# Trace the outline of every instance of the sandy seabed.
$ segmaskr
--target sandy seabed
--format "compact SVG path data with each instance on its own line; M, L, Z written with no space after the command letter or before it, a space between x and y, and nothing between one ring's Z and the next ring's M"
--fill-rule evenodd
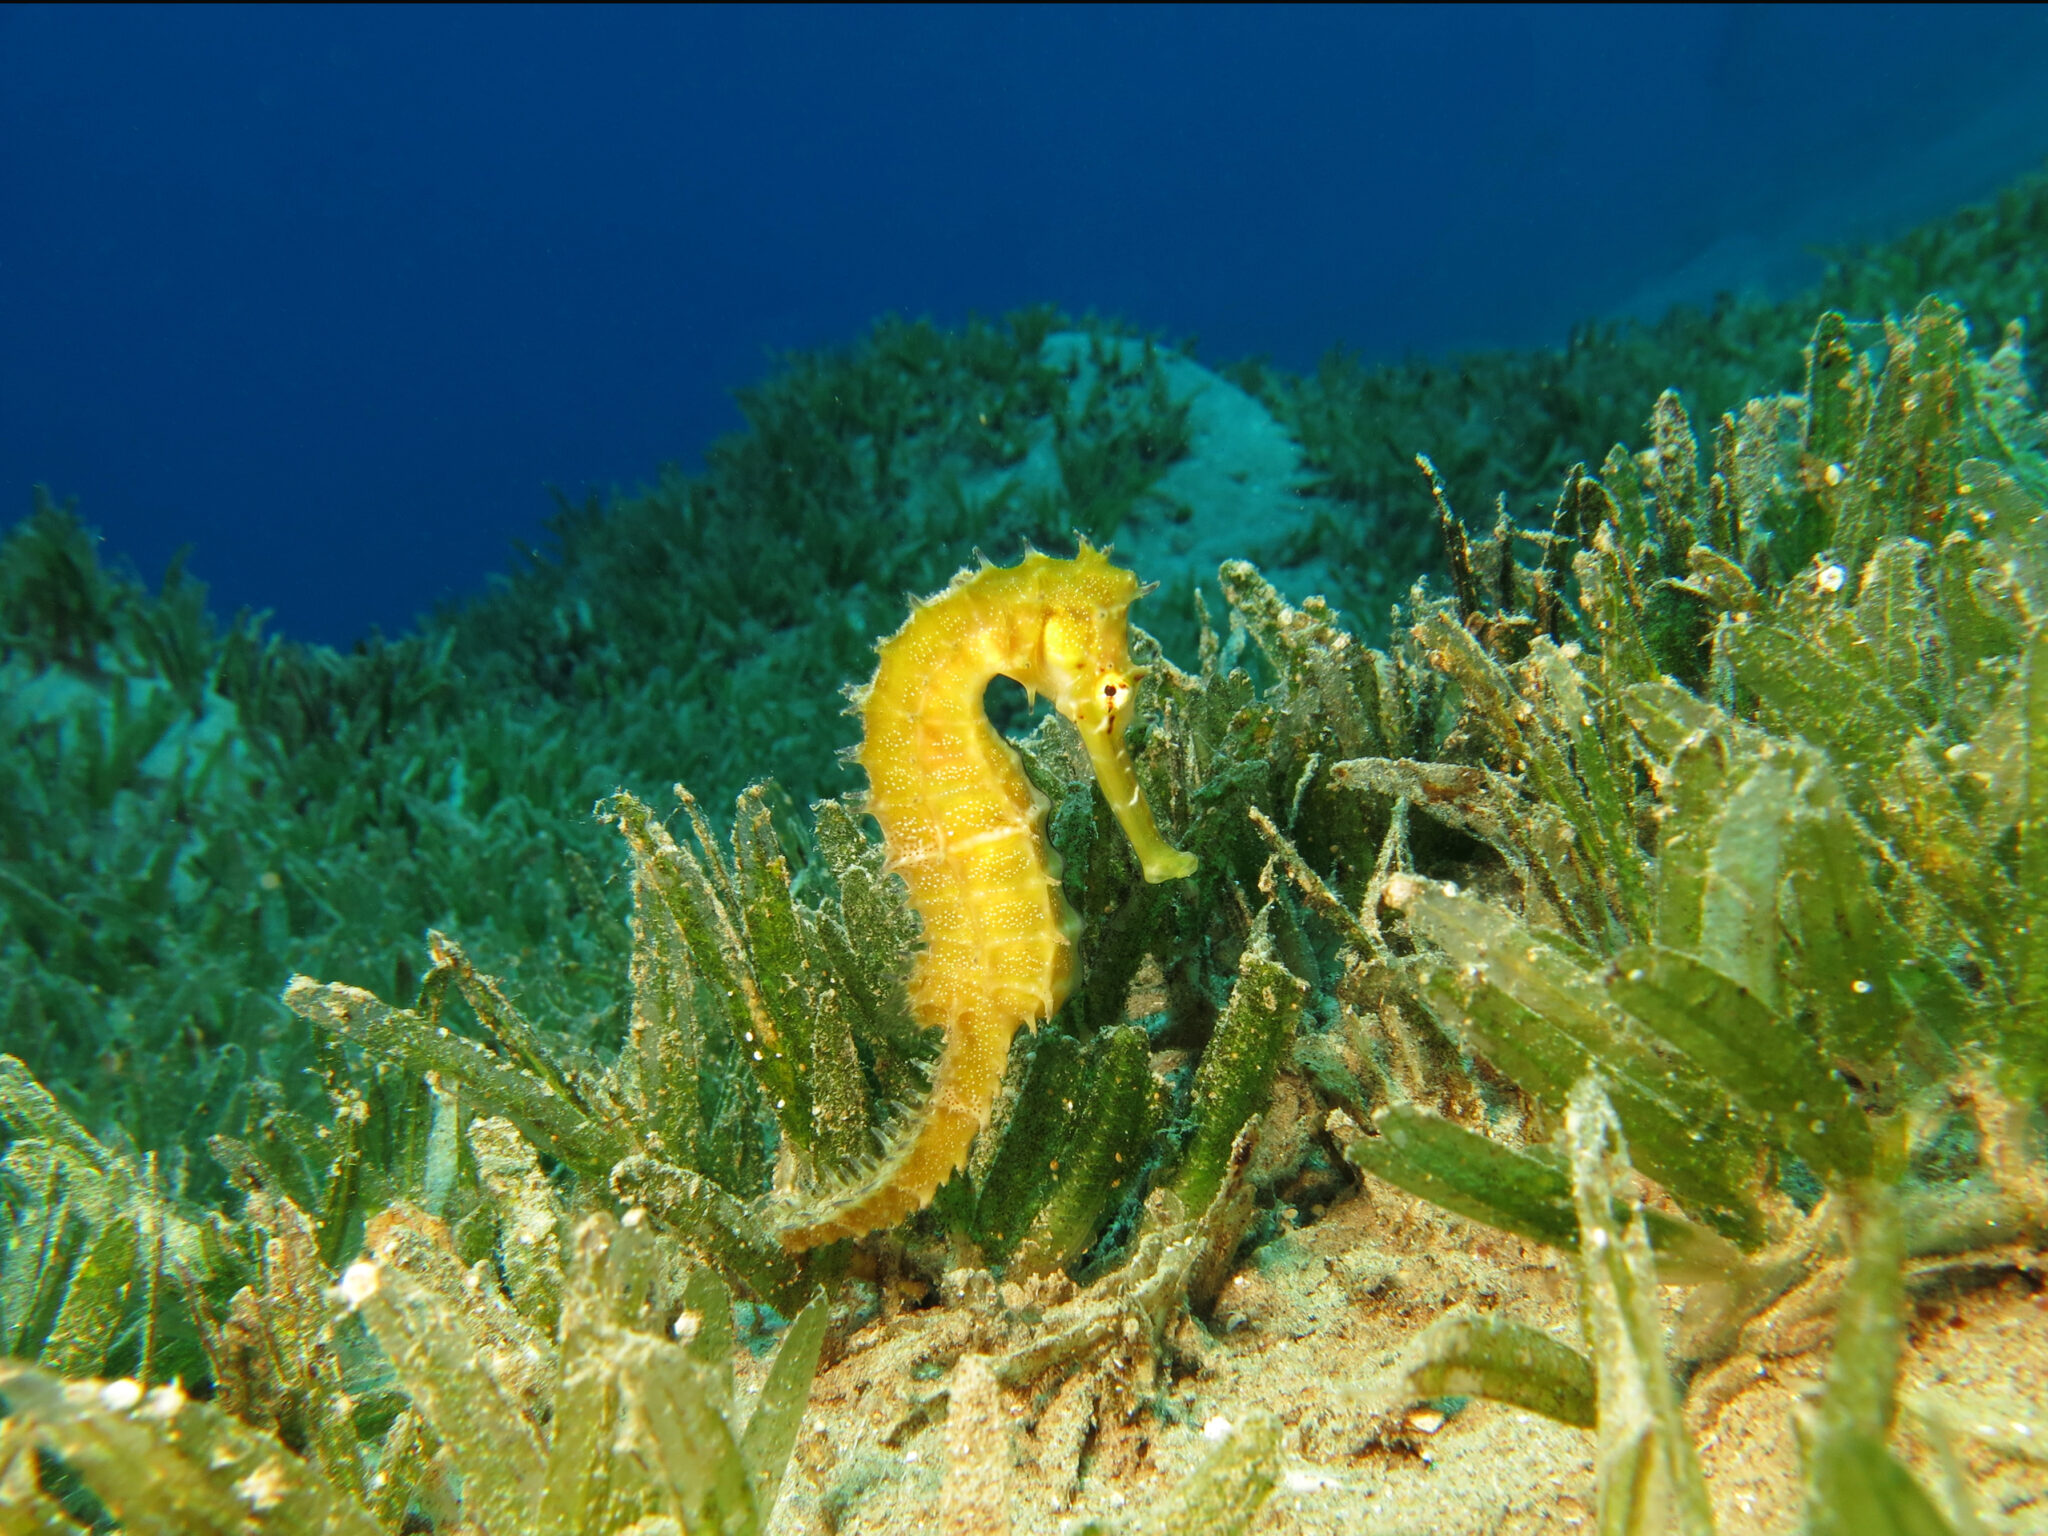
M1035 1298L1021 1288L984 1285L979 1297L902 1297L852 1337L821 1372L773 1527L778 1536L1058 1532L1086 1515L1126 1521L1169 1495L1231 1423L1263 1409L1284 1424L1282 1478L1251 1528L1258 1532L1464 1535L1593 1529L1593 1436L1514 1408L1478 1400L1451 1414L1391 1399L1385 1385L1405 1345L1454 1306L1501 1314L1578 1343L1576 1283L1569 1257L1462 1220L1370 1179L1321 1216L1254 1251L1226 1284L1207 1325L1183 1319L1154 1358L1141 1339L1023 1392L998 1392L986 1415L1000 1448L947 1436L947 1398L962 1356L999 1351L1031 1336ZM1897 1447L1937 1494L1949 1472L1923 1432L1921 1410L1941 1417L1990 1531L2048 1533L2048 1446L2031 1447L2048 1401L2048 1297L2030 1255L1960 1271L1912 1303ZM1723 1536L1794 1530L1801 1487L1794 1410L1824 1378L1831 1319L1824 1313L1776 1330L1773 1354L1742 1354L1697 1376L1686 1404Z

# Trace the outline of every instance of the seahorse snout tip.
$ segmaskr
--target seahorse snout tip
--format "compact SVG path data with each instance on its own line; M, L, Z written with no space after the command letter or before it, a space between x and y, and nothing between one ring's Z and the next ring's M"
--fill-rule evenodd
M1193 876L1201 865L1198 856L1181 850L1166 849L1143 862L1143 873L1147 884L1158 884Z

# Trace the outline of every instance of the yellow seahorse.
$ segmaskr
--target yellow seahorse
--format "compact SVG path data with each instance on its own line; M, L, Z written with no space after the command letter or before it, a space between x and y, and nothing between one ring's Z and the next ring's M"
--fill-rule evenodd
M1057 857L1043 839L1046 801L1026 779L1014 750L993 730L982 707L986 687L999 674L1047 697L1079 730L1098 781L1150 883L1190 876L1198 860L1170 846L1156 825L1123 740L1140 675L1128 655L1127 613L1140 591L1138 580L1084 541L1073 561L1033 552L1018 566L962 571L944 592L917 604L901 630L880 645L876 677L860 696L866 735L857 755L871 782L868 807L882 828L890 867L902 873L923 926L923 947L914 960L908 995L917 1021L945 1031L930 1097L862 1178L810 1202L778 1232L786 1248L801 1249L888 1226L921 1208L962 1162L989 1112L1016 1030L1056 1014L1070 989L1079 920L1061 894Z

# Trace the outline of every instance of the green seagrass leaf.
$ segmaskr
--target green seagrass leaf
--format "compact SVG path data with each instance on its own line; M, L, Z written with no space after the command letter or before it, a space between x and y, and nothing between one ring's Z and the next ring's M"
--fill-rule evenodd
M1574 1348L1533 1327L1497 1316L1462 1313L1441 1317L1406 1347L1401 1368L1404 1391L1412 1397L1475 1396L1511 1404L1578 1428L1593 1429L1597 1423L1597 1384L1591 1360Z
M1700 942L1702 906L1719 815L1729 788L1728 740L1718 732L1698 732L1680 742L1661 775L1661 797L1653 933L1657 942L1667 948L1697 951Z
M1248 1120L1266 1109L1276 1068L1286 1053L1309 988L1274 957L1269 910L1262 909L1245 947L1229 999L1196 1068L1188 1110L1194 1124L1179 1167L1168 1185L1190 1211L1205 1211L1221 1187L1234 1141Z
M2026 755L2028 746L2026 669L2023 663L2012 676L2004 678L1995 700L1984 710L1968 741L1948 750L1945 759L1958 769L1954 782L1967 803L1984 842L1997 849L2015 835L2022 812L2027 780ZM2004 851L2018 853L2017 842Z
M638 1153L621 1160L611 1171L610 1188L624 1206L641 1205L691 1250L780 1309L800 1295L801 1267L774 1239L764 1224L745 1205L704 1176Z
M1556 919L1581 929L1589 919L1595 936L1607 936L1599 892L1588 888L1595 872L1576 856L1577 841L1572 826L1551 806L1529 799L1515 779L1476 765L1420 762L1406 759L1361 759L1335 764L1330 774L1336 784L1392 796L1444 823L1491 845L1530 889L1530 902L1543 901L1556 908ZM1364 953L1372 946L1342 903L1318 901L1317 878L1311 872L1305 882L1297 865L1296 879ZM1274 829L1265 834L1292 866L1299 856ZM1255 806L1250 818L1264 830L1272 825ZM1584 947L1576 937L1567 942Z
M1334 783L1400 798L1439 820L1497 848L1509 861L1525 865L1530 855L1524 828L1533 809L1521 795L1514 779L1477 765L1415 761L1407 759L1367 758L1336 763L1330 771Z
M1782 395L1748 401L1739 412L1733 446L1734 467L1729 477L1739 513L1740 558L1747 569L1761 581L1783 581L1807 564L1824 543L1818 502L1802 482L1799 460L1809 410L1804 397Z
M1599 480L1615 510L1613 526L1619 537L1618 554L1631 569L1638 553L1650 539L1650 527L1645 506L1644 488L1635 463L1625 448L1618 444L1611 448L1601 466Z
M1954 492L1957 466L1978 449L1992 446L1979 421L1969 369L1967 327L1960 310L1937 296L1928 296L1903 325L1887 322L1888 355L1869 424L1850 470L1851 483L1862 490L1864 509L1856 538L1838 530L1836 548L1855 570L1883 538L1903 535L1925 539L1937 537Z
M902 991L907 956L912 952L920 929L901 878L887 872L884 846L867 836L855 812L839 800L825 800L816 805L815 839L836 884L844 933L850 941L845 954L833 953L834 970L851 986L863 1014L873 1025Z
M1831 1432L1883 1439L1889 1434L1894 1414L1896 1377L1904 1342L1904 1296L1902 1270L1907 1239L1895 1190L1872 1182L1855 1190L1852 1201L1850 1270L1843 1287L1834 1352L1830 1361L1821 1422Z
M1687 557L1689 576L1684 585L1704 598L1717 613L1755 613L1761 611L1762 599L1748 573L1717 550L1702 545L1692 548Z
M807 1152L813 1143L811 1072L804 1070L812 1055L813 988L824 986L821 958L813 957L791 890L790 869L775 826L764 785L755 784L741 794L736 804L732 835L734 870L748 967L756 981L762 1005L773 1020L776 1040L795 1069L775 1076L775 1089L788 1103L778 1106L778 1118L786 1125L800 1119L805 1127L795 1144Z
M438 930L429 930L428 938L435 971L451 975L487 1032L511 1060L555 1094L587 1113L589 1108L574 1085L561 1070L546 1042L508 997L496 979L478 972L459 945ZM431 972L421 990L437 984Z
M1642 601L1632 571L1615 541L1613 525L1603 524L1595 531L1592 548L1575 555L1573 565L1580 588L1580 604L1601 651L1602 660L1612 678L1625 683L1647 683L1658 679L1661 671L1647 646L1642 629Z
M365 1479L362 1450L337 1350L334 1310L327 1296L333 1273L320 1257L314 1225L290 1199L257 1182L247 1187L243 1221L261 1256L258 1282L238 1297L226 1328L199 1317L213 1369L216 1406L256 1422L268 1421L293 1434L296 1449L315 1463L339 1487L360 1494ZM372 1381L387 1381L390 1373L374 1367L364 1374Z
M531 1524L545 1485L547 1461L545 1444L518 1404L484 1363L478 1345L454 1302L394 1265L359 1263L344 1275L341 1288L390 1360L415 1409L430 1423L462 1476L465 1510L486 1530L518 1531Z
M1996 566L1996 545L1958 530L1943 540L1933 559L1933 581L1941 629L1947 643L1951 668L1958 681L1972 676L1986 659L2013 654L2020 637L2008 604L1990 595L2001 578ZM1963 474L1968 475L1972 467L1965 464Z
M1418 994L1451 1039L1490 1062L1539 1103L1560 1109L1588 1056L1576 1039L1495 986L1473 984L1473 976L1439 968L1418 976Z
M41 1348L40 1359L51 1370L65 1376L90 1376L99 1373L129 1303L129 1292L138 1280L136 1217L125 1214L113 1217L98 1229L70 1274L56 1319Z
M1807 415L1803 457L1808 478L1821 482L1826 466L1836 466L1838 480L1864 433L1868 418L1871 390L1868 365L1852 343L1848 322L1840 313L1829 311L1820 316L1809 344L1806 399ZM1830 528L1819 541L1825 545L1833 535Z
M1753 994L1769 1009L1778 1006L1780 955L1779 887L1784 871L1784 849L1792 808L1793 775L1789 767L1764 761L1740 778L1724 801L1712 825L1701 890L1700 925L1697 950L1701 958Z
M1635 773L1634 750L1625 713L1611 690L1594 697L1574 662L1545 636L1533 642L1525 670L1538 681L1551 714L1571 748L1571 760L1585 789L1585 817L1575 825L1591 878L1600 888L1620 934L1641 936L1649 923L1648 873L1637 840L1634 799ZM1567 889L1574 872L1553 868L1552 880Z
M43 1178L28 1184L38 1195L30 1207L16 1215L7 1233L0 1278L0 1341L7 1355L36 1358L61 1308L73 1265L93 1234L91 1224L63 1191L62 1176L52 1161ZM25 1143L16 1142L5 1161L6 1172L19 1175L28 1159L21 1156Z
M1359 1167L1415 1195L1472 1220L1568 1251L1576 1248L1578 1235L1568 1173L1554 1160L1534 1156L1458 1126L1430 1110L1414 1105L1390 1105L1374 1114L1377 1137L1361 1137L1346 1149L1347 1158Z
M1830 1489L1826 1495L1812 1495L1801 1530L1809 1536L1962 1536L1911 1472L1883 1443L1861 1438L1828 1450Z
M378 1536L379 1526L362 1507L329 1484L314 1466L212 1405L188 1398L174 1385L142 1393L133 1382L68 1381L24 1363L0 1360L0 1387L14 1416L32 1426L37 1439L85 1483L130 1536L248 1536L251 1532L316 1533L320 1536Z
M830 1318L830 1304L820 1290L791 1323L778 1346L755 1407L740 1437L740 1454L753 1484L755 1505L764 1524L774 1510L784 1472L800 1428Z
M849 1010L856 1043L872 1069L879 1104L913 1102L929 1090L923 1067L937 1052L938 1031L922 1029L911 1015L906 984L909 962L917 947L919 925L902 878L888 871L885 848L867 836L853 812L843 803L828 800L817 804L816 843L837 888L837 901L827 901L817 915L813 935L837 982L839 1008Z
M1648 467L1649 487L1655 494L1664 574L1674 576L1685 569L1687 554L1703 528L1697 441L1679 394L1667 389L1657 398L1649 423L1653 445L1641 461Z
M1894 984L1894 972L1913 958L1913 945L1880 901L1856 828L1831 795L1823 803L1794 817L1787 844L1787 872L1780 907L1790 944L1787 980L1794 993L1815 1010L1825 1050L1875 1081L1890 1058L1910 1017L1905 998Z
M626 1402L619 1346L636 1331L665 1327L672 1298L662 1294L656 1241L642 1220L620 1221L604 1212L578 1224L563 1303L558 1364L543 1490L534 1524L538 1536L574 1536L627 1529L636 1520L657 1516L667 1507L663 1492L638 1457L617 1454ZM684 1288L681 1316L696 1321L696 1334L681 1345L682 1353L701 1364L708 1353L725 1374L722 1398L712 1368L699 1372L721 1412L730 1411L731 1295L709 1270L698 1269L691 1278L704 1277L704 1285Z
M1949 963L1924 947L1897 961L1892 980L1906 1004L1911 1026L1900 1038L1905 1054L1919 1062L1930 1077L1944 1077L1958 1069L1957 1051L1983 1038L1988 1017L1995 1006L1973 994ZM1959 945L1951 953L1962 953Z
M1667 677L1628 686L1621 694L1624 711L1653 764L1668 761L1688 739L1696 734L1720 735L1731 746L1749 747L1764 739L1762 733L1739 722Z
M1752 1246L1763 1234L1755 1197L1760 1128L1708 1074L1656 1042L1613 1003L1602 983L1496 906L1406 878L1389 885L1388 901L1407 913L1412 929L1444 949L1453 966L1430 980L1424 994L1445 1025L1541 1101L1562 1110L1572 1084L1591 1070L1601 1073L1629 1134L1637 1162L1695 1214L1738 1243Z
M1465 1129L1420 1106L1397 1103L1374 1114L1377 1137L1361 1137L1347 1145L1344 1155L1356 1166L1400 1188L1465 1217L1567 1251L1576 1251L1579 1235L1568 1170L1553 1154L1512 1147ZM1681 1217L1651 1210L1645 1213L1650 1239L1665 1277L1674 1284L1725 1280L1747 1268L1740 1252L1724 1239Z
M1613 1091L1618 1107L1645 1150L1642 1161L1687 1208L1715 1229L1712 1234L1683 1221L1670 1235L1677 1260L1705 1279L1721 1276L1739 1259L1727 1242L1754 1247L1764 1230L1755 1202L1760 1128L1747 1117L1738 1116L1723 1095L1714 1118L1687 1113L1641 1079L1616 1076ZM1562 1107L1569 1095L1568 1070L1591 1071L1600 1061L1541 1015L1523 1008L1498 990L1481 989L1463 1003L1460 1017L1452 1018L1431 1000L1454 1029L1459 1028L1472 1047L1542 1103ZM1665 1089L1705 1084L1695 1069L1666 1073ZM1652 1218L1653 1230L1661 1232L1661 1218Z
M810 1150L816 1167L828 1172L849 1167L868 1150L870 1121L867 1093L853 1030L853 1016L841 987L823 986L811 994L810 1049L812 1054L810 1078L814 1140Z
M798 1087L799 1065L809 1066L809 1051L794 1056L751 963L737 894L698 813L694 801L685 796L685 807L698 825L703 859L678 843L637 798L623 792L602 803L602 815L618 824L633 857L636 882L645 882L653 896L649 909L672 923L741 1053L774 1110L784 1133L799 1147L810 1144L808 1105Z
M1720 971L1684 954L1644 945L1616 956L1608 985L1610 994L1630 1015L1701 1067L1753 1112L1774 1122L1780 1141L1821 1173L1849 1179L1869 1172L1872 1148L1866 1123L1808 1035Z
M1078 1260L1096 1239L1104 1217L1133 1190L1159 1119L1148 1037L1140 1026L1122 1025L1105 1032L1092 1043L1082 1079L1087 1083L1087 1113L1073 1116L1058 1154L1059 1170L1048 1197L1035 1214L1008 1267L1017 1274L1046 1274Z
M102 1175L115 1172L115 1158L57 1103L17 1057L0 1054L0 1119L18 1140L37 1139L63 1149L70 1156Z
M1380 754L1387 749L1380 726L1381 700L1375 653L1345 633L1323 599L1311 598L1299 608L1291 607L1254 567L1243 561L1226 561L1218 572L1225 599L1285 686L1289 703L1312 708L1318 729L1330 733L1336 753L1346 758Z
M2005 1054L2034 1090L2048 1075L2048 626L2042 626L2028 644L2023 661L2024 735L2024 791L2018 798L2018 918L2016 1007Z
M1562 815L1574 833L1576 845L1557 850L1556 861L1576 867L1551 871L1553 882L1565 892L1591 887L1601 894L1576 903L1572 916L1587 942L1605 949L1616 924L1629 921L1631 899L1640 902L1641 873L1629 831L1617 823L1613 775L1607 762L1588 763L1591 781L1609 790L1605 804L1592 797L1566 746L1573 737L1553 730L1549 721L1522 698L1506 671L1482 650L1467 629L1438 613L1416 626L1416 638L1429 647L1431 661L1461 686L1467 707L1479 716L1506 753L1529 795ZM1551 658L1558 683L1581 702L1568 708L1571 732L1582 731L1587 710L1577 676L1545 640L1546 654Z
M510 1120L528 1140L586 1176L602 1177L626 1150L623 1128L603 1125L536 1078L505 1063L480 1044L434 1027L413 1011L392 1008L363 989L293 976L282 999L290 1010L377 1055L462 1083L480 1105Z
M659 898L649 881L637 878L633 882L632 1027L613 1076L615 1090L636 1109L646 1141L664 1155L695 1168L706 1166L704 1147L708 1131L701 1087L708 1068L706 1043L697 1010L697 984L684 943L659 906Z
M1721 641L1741 684L1757 693L1774 727L1783 735L1800 737L1830 750L1845 784L1860 801L1867 798L1867 788L1882 778L1917 732L1917 721L1883 690L1866 657L1856 655L1853 639L1844 638L1844 650L1821 643L1770 618L1724 628Z
M732 1293L720 1275L709 1266L697 1266L684 1283L681 1299L682 1310L698 1319L694 1336L686 1343L687 1352L722 1383L722 1403L728 1404L733 1400L732 1355L737 1346Z
M1815 1536L1950 1536L1951 1528L1928 1495L1887 1448L1895 1409L1896 1378L1903 1340L1904 1293L1901 1273L1907 1238L1895 1191L1872 1182L1859 1189L1851 1206L1852 1236L1849 1272L1844 1284L1826 1390L1805 1445L1805 1530Z
M1026 1074L1002 1117L993 1153L978 1181L974 1227L987 1252L999 1259L1007 1257L1021 1239L1057 1176L1057 1163L1083 1089L1083 1051L1077 1040L1048 1029L1029 1042L1032 1052Z
M2017 897L2011 878L1993 857L1981 828L1962 799L1946 765L1924 740L1910 743L1883 784L1874 822L1901 862L1911 868L1918 886L1938 905L1922 919L1927 926L1954 926L1980 966L1995 973L2009 971L2017 936L2009 928Z
M605 1347L608 1332L597 1320L576 1308L572 1299L561 1344L543 1487L533 1524L538 1536L585 1536L585 1532L615 1529L614 1517L627 1510L640 1515L657 1514L660 1504L637 1462L613 1455L623 1401L618 1374Z
M1628 1185L1629 1149L1597 1077L1588 1076L1573 1090L1564 1125L1580 1231L1581 1316L1597 1379L1596 1479L1600 1530L1639 1536L1671 1531L1686 1536L1712 1536L1714 1526L1704 1482L1664 1352L1657 1295L1658 1273L1638 1204L1625 1220L1618 1217L1619 1198Z
M564 1282L562 1250L568 1222L556 1190L543 1174L533 1149L508 1121L491 1117L477 1117L467 1129L483 1192L498 1216L498 1255L507 1293L518 1311L544 1333L553 1335L562 1305Z
M1946 635L1935 609L1935 599L1924 574L1929 556L1928 547L1917 540L1893 538L1880 543L1863 572L1853 616L1887 694L1917 717L1922 726L1933 726L1944 718L1953 700Z
M719 1536L755 1536L763 1525L752 1482L730 1424L713 1403L702 1369L676 1346L642 1334L619 1334L609 1343L609 1359L619 1376L622 1401L620 1449L640 1460L668 1512L690 1533L715 1533Z
M2014 472L2022 467L2019 462L2000 464L1979 460L1966 460L1958 468L1957 487L1965 502L1964 511L1973 526L1986 535L2005 566L1995 583L1980 587L1980 594L2012 623L2022 628L2038 623L2048 610L2048 504L2048 487L2042 484L2045 477L2037 467L2030 477L2031 487L2020 482Z

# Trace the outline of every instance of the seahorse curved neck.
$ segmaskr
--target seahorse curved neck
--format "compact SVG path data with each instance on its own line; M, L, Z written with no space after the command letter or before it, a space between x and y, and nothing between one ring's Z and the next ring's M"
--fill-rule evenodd
M870 779L869 809L882 828L890 868L902 874L923 924L923 946L914 960L908 995L918 1022L945 1031L931 1096L902 1126L874 1165L854 1182L825 1191L780 1227L784 1245L797 1249L887 1226L921 1208L962 1163L994 1100L1017 1028L1053 1017L1070 990L1079 922L1061 894L1057 858L1044 842L1045 802L983 712L983 692L999 674L1047 696L1081 730L1102 787L1152 881L1192 874L1195 860L1165 843L1144 800L1123 741L1134 679L1127 648L1127 609L1138 594L1137 580L1085 545L1076 561L1034 554L1019 566L961 573L946 591L917 606L902 629L879 647L877 673L864 698L865 739L858 756Z

